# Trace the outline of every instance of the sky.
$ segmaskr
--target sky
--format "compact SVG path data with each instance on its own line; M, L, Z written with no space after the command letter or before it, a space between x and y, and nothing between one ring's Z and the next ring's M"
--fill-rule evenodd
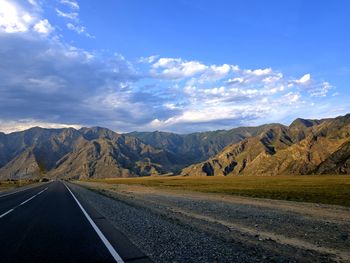
M149 0L145 1L133 0L0 0L0 131L7 133L37 126L52 128L94 126L101 126L120 132L160 130L181 133L223 129L277 122L287 125L297 117L317 119L342 115L350 112L350 15L350 1L344 0L330 1L306 0L219 0L215 1L197 0Z

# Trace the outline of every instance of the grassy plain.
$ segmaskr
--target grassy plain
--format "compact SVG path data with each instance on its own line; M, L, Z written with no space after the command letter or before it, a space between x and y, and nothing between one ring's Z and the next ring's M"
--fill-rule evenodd
M272 176L271 177L261 176L231 177L155 177L102 179L88 180L94 182L100 182L110 184L116 184L139 185L174 190L196 191L208 193L217 193L262 198L297 201L330 204L346 206L350 207L350 176Z

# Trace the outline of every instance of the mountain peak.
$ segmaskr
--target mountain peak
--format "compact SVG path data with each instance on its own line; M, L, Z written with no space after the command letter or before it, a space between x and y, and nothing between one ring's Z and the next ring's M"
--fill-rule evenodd
M111 139L115 137L119 136L119 134L109 129L97 126L89 128L85 127L79 129L79 132L83 134L84 138L88 140L92 140L97 139L102 137L104 138Z
M320 120L316 120L308 119L296 118L289 126L289 128L307 128L311 127L320 123Z

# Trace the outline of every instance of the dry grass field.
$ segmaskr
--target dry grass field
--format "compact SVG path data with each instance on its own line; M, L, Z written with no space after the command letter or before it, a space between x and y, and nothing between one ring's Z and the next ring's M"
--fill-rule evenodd
M131 178L96 179L90 181L112 184L118 184L139 185L174 190L196 191L208 193L216 193L245 196L260 198L264 198L328 204L332 204L346 206L350 207L350 176L273 176L269 177L257 176L251 176L247 177L188 177L153 177Z
M30 184L34 182L33 180L21 180L21 182L17 180L3 180L5 181L0 181L0 191L7 190L23 186Z

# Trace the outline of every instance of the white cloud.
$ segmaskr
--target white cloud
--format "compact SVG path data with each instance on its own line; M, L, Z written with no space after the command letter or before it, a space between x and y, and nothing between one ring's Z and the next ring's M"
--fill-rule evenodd
M274 75L272 75L265 77L262 81L266 83L274 83L282 79L283 78L283 74L279 72Z
M80 15L76 12L64 12L57 8L56 7L56 12L57 16L65 18L76 21L78 20L78 15Z
M140 63L146 63L150 64L154 62L154 60L155 62L158 57L159 59L159 55L151 55L153 56L143 57L139 58L138 61Z
M78 3L76 1L68 0L60 0L60 3L66 5L71 8L74 9L79 10L79 8L80 8Z
M164 78L171 79L179 79L193 76L197 74L202 73L207 69L207 66L197 61L184 61L178 58L160 58L157 62L152 65L153 70L152 73L154 77Z
M152 65L153 68L163 68L172 67L183 62L182 61L180 58L160 58L157 62Z
M221 66L211 65L210 67L211 71L217 75L217 76L222 77L226 76L230 71L231 69L230 65L226 64L224 64Z
M304 75L300 78L301 79L295 81L295 82L300 84L304 84L308 83L311 79L311 75L310 74L306 74Z
M38 5L36 1L34 0L28 0L28 1L31 5L36 6Z
M310 95L314 97L325 97L328 93L333 87L330 83L326 82L321 82L323 83L315 83L309 87L308 87Z
M151 113L143 110L146 104L134 100L128 84L137 80L137 75L129 66L127 61L120 56L110 57L106 60L97 57L84 50L71 46L59 39L53 38L40 37L34 34L10 34L0 35L0 61L7 66L0 69L0 109L2 113L0 118L3 122L33 119L46 123L71 123L89 126L96 125L109 127L118 121L119 127L125 127L134 123L139 123L146 117L137 116L137 112Z
M288 93L283 96L283 100L284 98L288 104L293 104L299 101L301 97L299 93L291 92Z
M66 23L66 27L70 30L75 32L78 34L83 35L89 38L95 38L95 36L91 35L87 30L85 26L83 25L82 24L79 18L79 13L77 12L80 8L78 3L76 1L68 0L62 0L59 2L63 5L68 6L69 10L68 12L65 12L58 8L56 8L56 15L65 19L71 22Z
M167 88L168 83L177 83L175 101L168 101L162 104L163 110L173 110L172 116L164 118L157 117L150 120L149 127L160 129L172 130L183 129L192 131L191 123L201 127L208 127L213 124L217 128L229 127L233 125L246 125L262 118L268 118L274 121L282 119L293 112L297 112L306 105L311 105L313 98L327 95L328 90L332 88L328 82L319 82L312 79L309 73L298 79L291 78L271 68L255 69L241 69L236 65L224 64L220 66L214 65L209 65L196 61L187 61L180 58L160 58L150 63L150 69L155 82L159 78L167 81L161 88ZM181 103L181 107L175 107L176 103Z
M242 83L244 82L244 78L242 77L234 77L236 78L228 79L227 82L229 84L233 84Z
M50 128L69 128L69 127L73 128L78 129L82 127L81 125L73 124L52 123L48 122L43 122L39 120L29 119L22 119L24 120L10 121L6 121L0 120L0 132L8 133L25 130L34 127Z
M179 108L173 103L165 103L164 106L165 107L172 110Z
M301 90L306 90L304 91L308 92L311 97L324 97L328 94L329 90L333 89L334 88L330 83L325 81L321 82L317 82L316 80L312 79L310 74L309 73L304 75L299 79L293 80L289 82L288 86L291 87L297 87Z
M299 78L293 78L271 68L242 69L238 66L225 63L219 64L207 64L200 61L177 58L153 56L140 58L135 65L120 55L109 56L107 60L97 54L70 45L54 34L49 34L54 28L36 5L41 1L33 1L24 8L16 2L0 0L0 61L7 66L0 69L0 100L1 124L12 121L12 126L20 129L34 125L64 125L70 123L81 125L97 125L125 131L135 130L160 129L183 132L199 130L230 128L234 126L255 124L260 122L277 121L293 114L298 116L306 105L314 105L313 110L318 109L322 101L333 88L330 83L313 79L309 73ZM64 18L67 28L79 34L88 35L84 26L80 23L77 8L63 0L64 9L57 9L57 15Z
M252 117L254 118L261 117L268 113L271 109L269 105L260 105L257 107L246 105L238 105L230 107L225 107L221 105L212 105L214 106L201 109L192 109L186 110L179 115L164 120L154 119L149 124L154 127L155 126L159 128L165 128L177 125L195 124L216 122L221 120L239 120ZM217 117L220 116L220 118Z
M150 125L152 128L156 128L162 126L163 126L164 122L163 122L156 118L157 119L153 119L150 123Z
M7 33L11 33L24 32L28 31L33 22L34 18L27 12L24 10L14 2L5 0L1 0L0 3L0 28Z
M51 33L54 29L51 25L47 19L42 19L44 20L41 20L37 23L34 25L34 30L39 33L43 34L47 34Z
M66 25L68 29L69 29L76 32L76 33L81 34L85 32L86 30L86 28L84 26L74 25L71 23L67 23L67 25Z
M260 76L267 75L271 73L272 73L272 69L271 68L268 68L264 69L259 69L251 70L249 69L245 71L247 74L251 74L256 76Z
M180 79L202 75L198 80L199 82L214 81L223 78L228 74L233 71L238 71L239 69L237 65L232 65L224 64L220 66L216 65L212 65L208 66L198 61L188 61L178 58L160 58L156 60L157 57L153 56L148 58L148 60L144 58L140 58L142 62L146 62L152 64L152 68L151 72L152 76L165 79Z
M49 23L48 19L42 19L40 16L40 9L38 3L32 0L28 1L31 6L27 9L26 9L15 1L0 0L0 31L7 33L13 33L35 32L40 34L47 35L53 31L54 27Z
M234 66L228 65L229 64L224 64L220 66L215 65L211 65L207 67L205 72L203 74L198 80L200 83L215 81L216 81L225 77L231 72L235 70Z

